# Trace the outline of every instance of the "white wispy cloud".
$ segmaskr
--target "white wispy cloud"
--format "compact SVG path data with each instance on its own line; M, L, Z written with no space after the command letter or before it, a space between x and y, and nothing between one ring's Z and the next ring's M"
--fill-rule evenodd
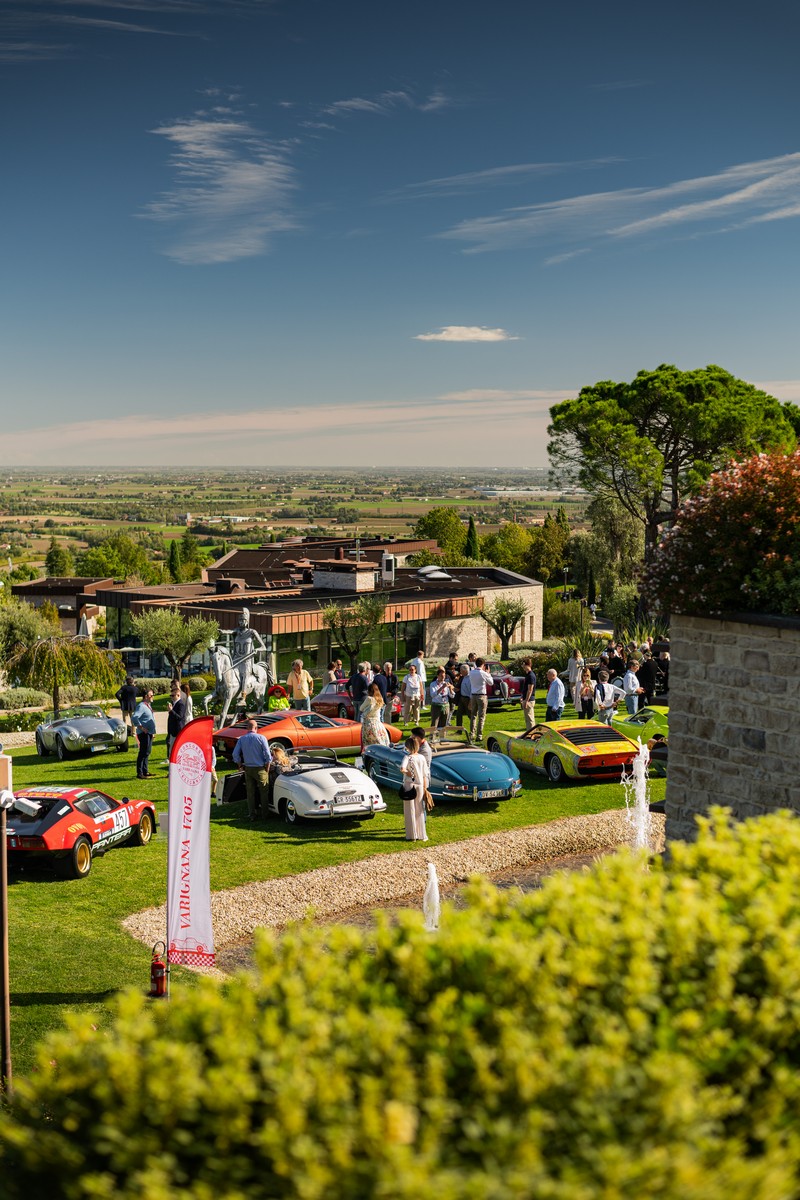
M475 342L501 342L519 339L515 336L510 334L502 328L492 328L477 326L451 326L443 326L438 332L431 332L414 335L414 340L429 342L454 342L458 343Z
M150 131L168 140L173 148L170 161L175 173L175 186L148 205L142 216L177 227L178 236L165 253L182 264L222 263L265 254L274 235L297 227L291 211L291 198L297 186L296 173L284 146L271 141L245 121L196 116L161 126Z
M768 380L764 381L755 381L752 385L783 402L791 402L800 404L800 380Z
M575 196L556 201L508 209L494 215L462 221L439 236L468 244L468 252L482 252L552 240L583 244L648 235L668 230L702 225L718 233L758 222L791 218L800 214L800 152L737 165L718 173L674 182L661 187L633 188Z
M373 97L358 96L339 100L324 106L319 110L320 114L335 117L345 117L357 114L388 115L399 110L414 110L422 112L432 112L439 111L450 106L453 101L440 89L419 100L411 90L402 89L384 91Z
M532 466L546 464L546 431L548 402L576 394L557 391L538 393L475 389L434 398L393 399L366 406L347 401L323 405L300 403L227 412L222 424L218 413L190 412L167 416L155 411L45 425L40 423L25 430L4 430L0 451L2 466L40 465L113 465L236 464L285 465L293 463L329 465L332 444L351 461L381 462L389 436L396 461L425 465L440 463L442 437L464 465L515 462ZM475 439L475 423L484 419L491 402L491 421L482 426L481 439Z
M456 391L445 393L437 397L438 400L447 402L452 401L462 403L502 402L511 401L526 401L542 402L545 406L567 399L574 398L576 394L575 390L521 390L478 388L472 388L461 391Z
M597 168L625 161L616 157L607 157L594 159L545 162L533 162L514 164L467 172L410 183L403 188L388 194L393 198L429 198L433 196L451 196L465 192L513 184L532 176L546 176L571 171Z
M544 260L544 265L548 266L555 265L565 262L590 252L588 248L579 248L570 251L550 256Z

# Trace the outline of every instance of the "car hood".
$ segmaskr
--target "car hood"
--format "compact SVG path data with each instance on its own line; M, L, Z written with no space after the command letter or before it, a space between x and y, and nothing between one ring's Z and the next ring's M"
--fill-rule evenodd
M84 737L102 733L113 733L115 727L110 721L93 718L81 718L74 720L48 726L49 730L55 732L67 732L71 730Z

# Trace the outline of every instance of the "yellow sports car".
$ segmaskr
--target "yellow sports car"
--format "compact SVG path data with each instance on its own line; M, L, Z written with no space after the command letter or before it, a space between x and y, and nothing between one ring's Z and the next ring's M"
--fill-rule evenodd
M654 705L641 708L635 715L629 715L624 710L617 713L612 719L612 724L615 729L632 740L646 743L657 734L668 738L668 717L669 709L665 706Z
M610 727L598 722L582 720L562 720L540 724L522 734L496 730L487 740L487 750L503 752L521 767L543 771L552 782L560 782L566 778L619 779L624 768L629 768L640 747L629 738Z

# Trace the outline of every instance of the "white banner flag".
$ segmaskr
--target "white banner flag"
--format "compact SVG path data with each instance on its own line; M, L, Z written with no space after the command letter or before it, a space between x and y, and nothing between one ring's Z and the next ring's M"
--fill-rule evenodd
M172 746L169 768L167 938L169 963L192 966L213 966L215 960L210 898L210 807L213 717L200 717L183 727Z

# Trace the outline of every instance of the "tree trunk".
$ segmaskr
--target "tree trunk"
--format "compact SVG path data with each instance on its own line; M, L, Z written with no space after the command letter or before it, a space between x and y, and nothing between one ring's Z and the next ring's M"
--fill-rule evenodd
M509 648L510 639L513 633L513 629L505 633L500 633L501 646L500 655L501 659L507 659L510 657Z

